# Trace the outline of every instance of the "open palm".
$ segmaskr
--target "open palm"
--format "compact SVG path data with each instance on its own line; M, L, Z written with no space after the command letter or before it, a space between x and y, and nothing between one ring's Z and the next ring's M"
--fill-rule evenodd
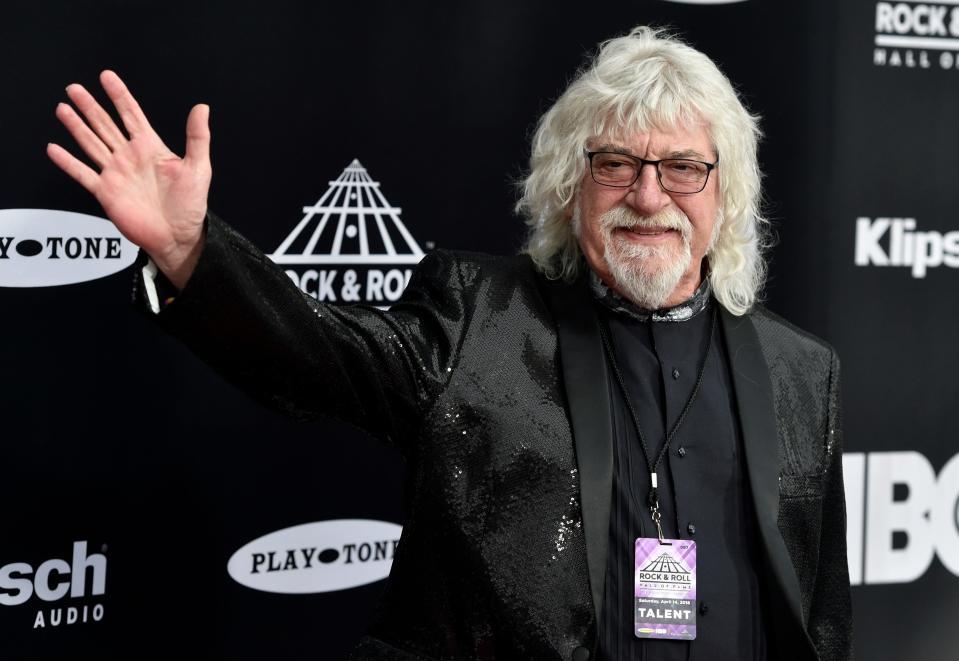
M127 133L120 130L109 115L80 84L67 86L67 94L82 115L65 102L58 105L56 114L89 159L99 168L98 172L57 144L48 145L47 152L52 161L96 197L109 217L124 236L145 250L176 286L182 287L191 273L202 246L202 231L211 176L209 153L210 135L208 124L209 110L206 105L197 105L191 111L187 121L187 144L185 157L180 158L166 146L150 125L138 104L119 77L111 71L104 71L100 77L101 83L114 105Z

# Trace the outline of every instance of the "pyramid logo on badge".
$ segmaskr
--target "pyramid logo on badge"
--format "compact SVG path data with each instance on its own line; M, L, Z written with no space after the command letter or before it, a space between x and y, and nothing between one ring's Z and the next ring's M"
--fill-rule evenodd
M664 552L660 555L652 560L641 571L668 573L671 574L690 574L683 565L679 563L668 554Z
M269 257L280 266L309 265L415 265L425 255L400 218L401 209L390 204L380 190L380 183L373 180L359 160L354 159L342 172L336 180L330 181L327 190L314 205L303 207L304 216L273 253Z

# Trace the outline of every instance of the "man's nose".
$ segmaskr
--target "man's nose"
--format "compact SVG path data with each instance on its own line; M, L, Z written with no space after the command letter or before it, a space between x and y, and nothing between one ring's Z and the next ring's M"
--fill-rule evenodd
M661 187L658 177L656 165L644 163L640 166L639 176L629 189L625 201L637 212L645 216L653 215L668 206L673 201L668 193Z

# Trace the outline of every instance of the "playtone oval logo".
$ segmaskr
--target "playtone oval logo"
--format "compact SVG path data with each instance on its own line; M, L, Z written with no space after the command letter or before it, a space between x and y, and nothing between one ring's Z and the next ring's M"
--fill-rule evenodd
M112 223L104 219L74 212L42 209L0 209L0 287L45 287L86 282L116 273L134 263L138 248L121 235Z
M737 3L747 1L745 0L665 0L665 1L684 4L699 4L704 5L727 4Z
M228 562L228 572L233 579L246 587L271 593L300 594L331 592L360 586L381 580L388 576L403 527L393 523L363 519L357 520L334 520L309 523L278 530L250 542L235 552Z

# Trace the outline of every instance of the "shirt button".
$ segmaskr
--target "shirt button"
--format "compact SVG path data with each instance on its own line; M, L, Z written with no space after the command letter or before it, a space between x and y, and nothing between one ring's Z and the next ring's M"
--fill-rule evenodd
M694 524L693 523L689 523L687 527L687 530L690 535L694 535L696 532L696 528Z
M677 450L677 453L680 458L682 458L686 456L687 452L684 446L680 446Z
M706 603L705 602L701 602L699 607L699 611L700 615L705 616L707 613L709 609Z
M672 376L674 380L679 378L680 376L680 371L676 368L674 368L672 372Z
M589 650L585 647L580 646L575 649L572 654L572 661L586 661L590 658L590 654Z

